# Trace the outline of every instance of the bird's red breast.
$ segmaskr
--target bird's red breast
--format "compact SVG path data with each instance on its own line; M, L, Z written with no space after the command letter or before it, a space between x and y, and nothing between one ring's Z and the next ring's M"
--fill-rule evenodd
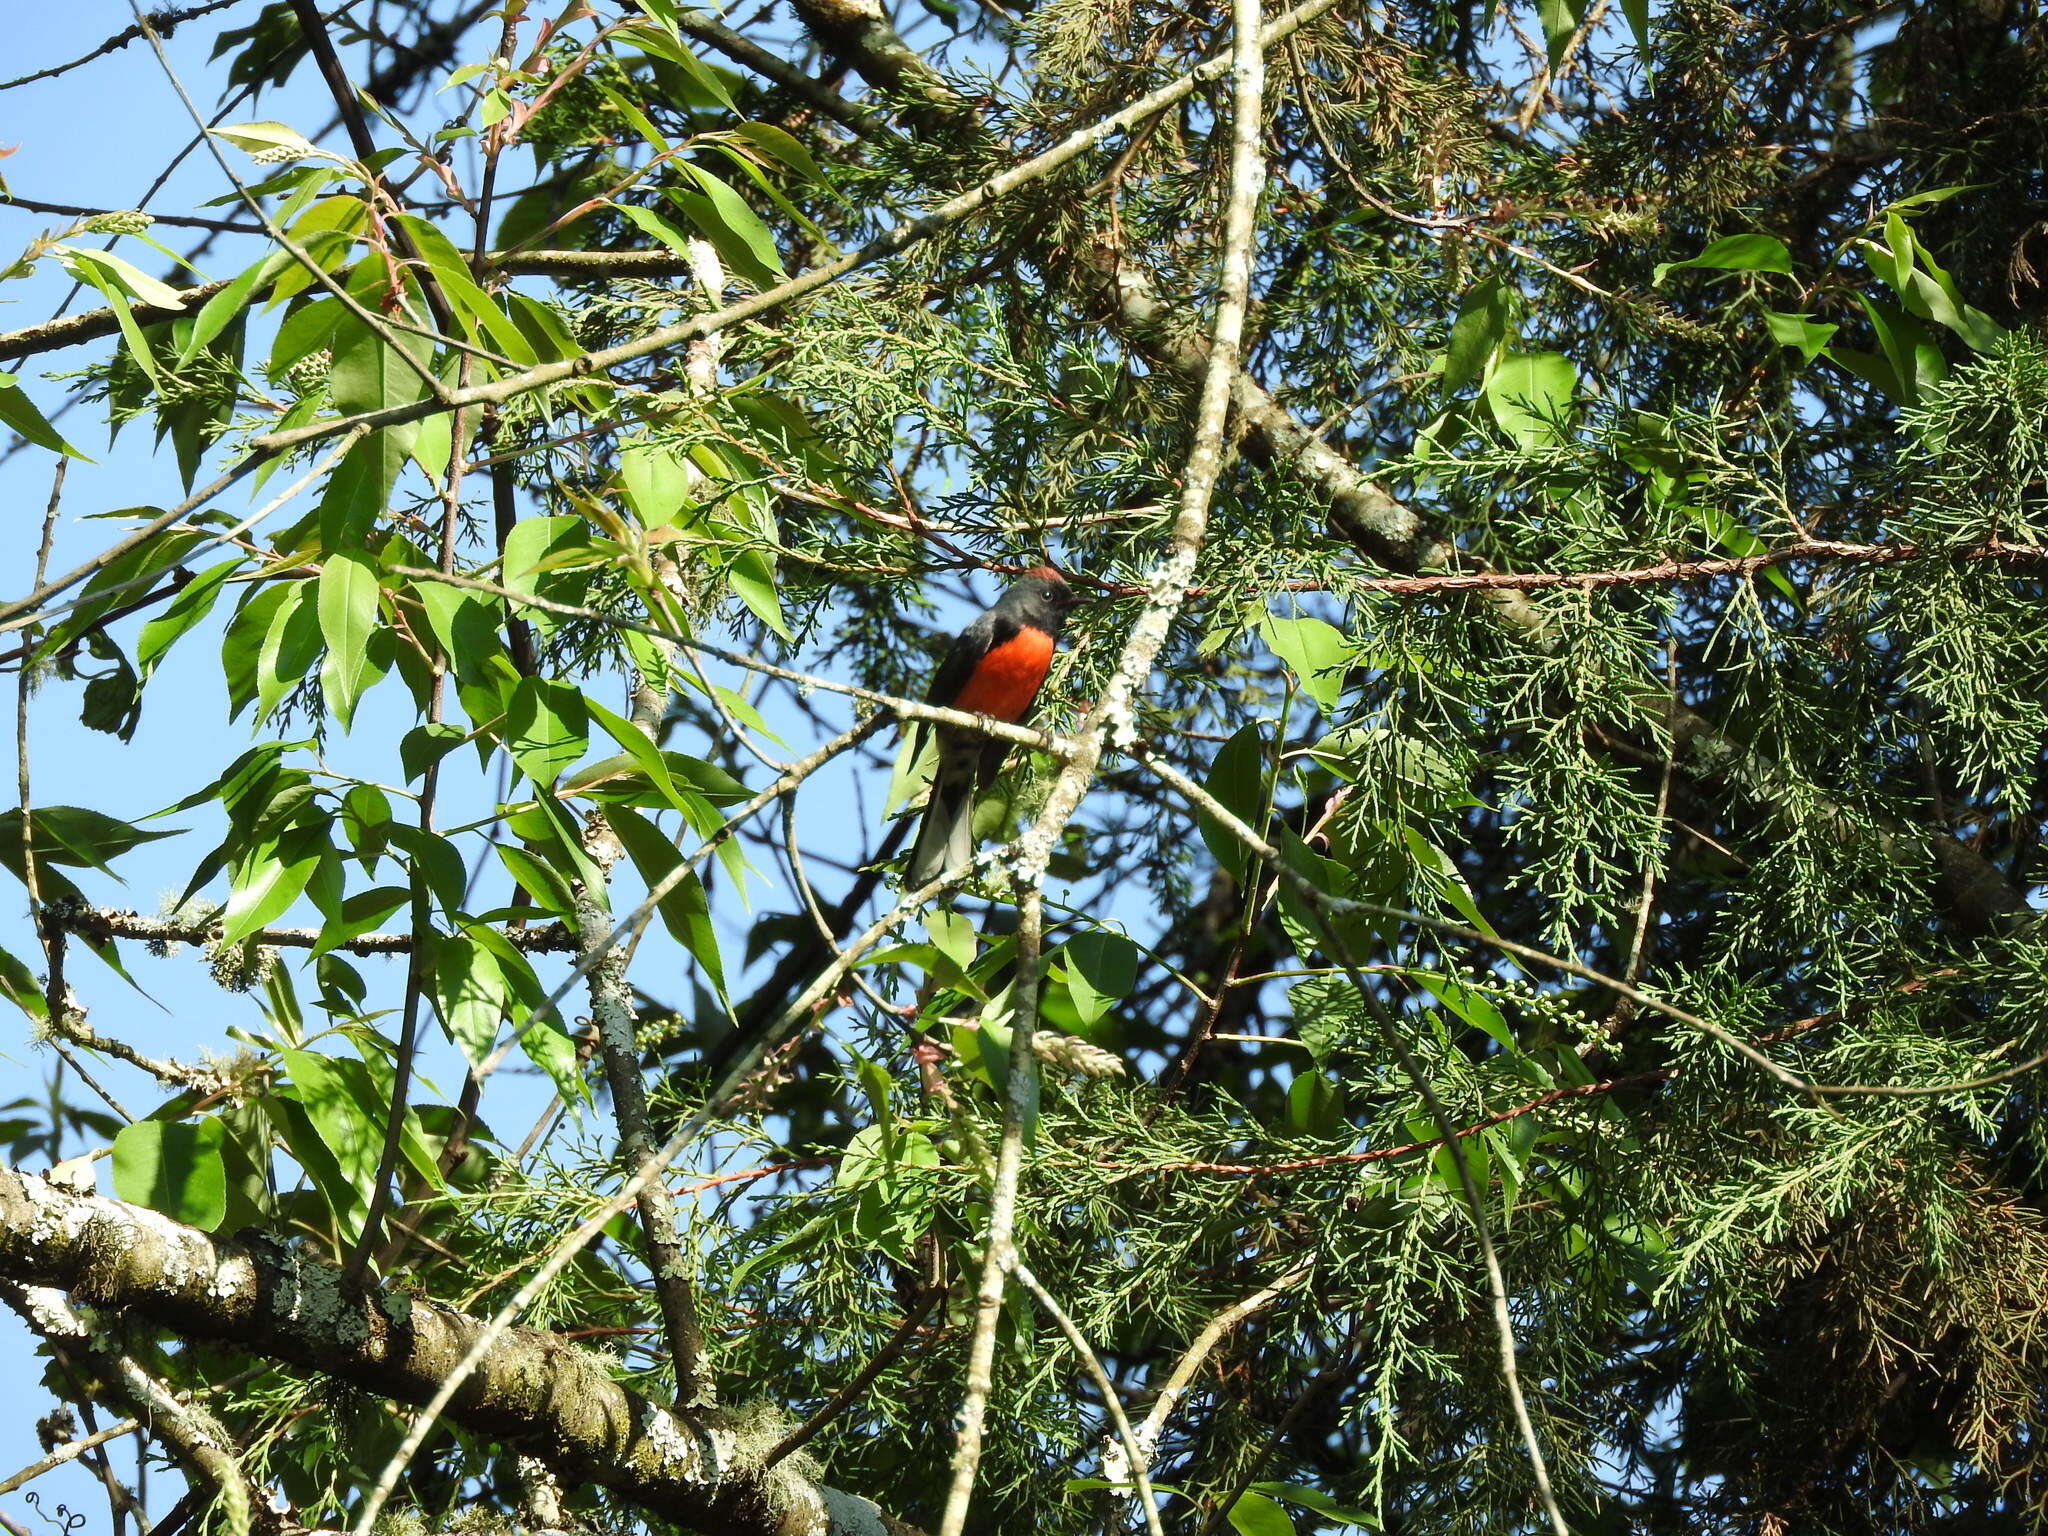
M1056 645L1053 635L1026 625L1006 641L992 648L982 657L956 697L946 703L952 708L1009 722L1020 720L1031 706L1047 674Z

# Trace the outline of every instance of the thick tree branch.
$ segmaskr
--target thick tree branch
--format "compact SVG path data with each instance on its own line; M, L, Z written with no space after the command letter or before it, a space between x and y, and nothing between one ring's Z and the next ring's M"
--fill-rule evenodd
M63 1188L35 1175L0 1167L0 1278L66 1291L72 1303L118 1310L130 1320L324 1374L403 1403L427 1402L483 1330L482 1322L414 1295L343 1286L338 1269L289 1248L213 1237L145 1209ZM530 1453L566 1482L597 1484L652 1512L715 1536L915 1536L866 1501L816 1485L786 1464L768 1472L744 1457L731 1427L692 1424L613 1380L607 1362L544 1331L517 1327L502 1332L446 1409L450 1420Z

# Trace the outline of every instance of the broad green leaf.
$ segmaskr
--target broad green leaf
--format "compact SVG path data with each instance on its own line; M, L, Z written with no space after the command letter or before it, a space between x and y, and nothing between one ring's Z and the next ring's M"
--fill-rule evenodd
M544 791L552 787L561 773L583 755L588 743L588 711L582 694L570 683L533 677L522 677L513 689L507 706L503 729L505 744L523 773Z
M296 261L289 251L274 251L246 269L225 287L206 301L179 351L178 367L182 370L240 314L257 288Z
M328 551L360 550L368 544L375 525L387 507L392 488L418 435L413 426L380 428L354 444L330 476L318 509L319 544Z
M222 915L223 930L220 942L224 947L239 943L285 912L304 890L323 854L330 846L324 826L300 827L275 839L266 839L232 861L230 896Z
M74 608L54 627L38 651L45 656L72 645L88 630L118 606L144 596L190 552L205 541L205 534L195 529L174 526L166 528L118 556L93 574L81 589ZM156 508L127 509L121 516L156 516Z
M388 342L351 314L345 314L336 324L329 375L330 394L337 409L349 415L412 403L426 395L427 387L417 370L405 360L407 355L424 359L428 346L422 339L394 332L395 342ZM411 431L403 427L381 429L399 434L410 448Z
M528 367L538 360L528 337L475 280L467 260L437 226L413 215L400 213L397 217L432 272L435 282L459 318L469 323L470 336L475 339L479 328L506 357Z
M272 613L260 644L255 675L258 722L267 717L288 692L300 682L320 649L319 625L311 581L294 580L287 583L285 596Z
M728 183L697 166L685 163L683 167L700 190L696 193L671 189L669 199L717 249L729 270L757 287L767 287L787 276L773 237L757 215Z
M1561 64L1564 52L1581 21L1588 0L1537 0L1538 19L1544 33L1549 67L1554 70Z
M391 842L407 856L411 873L426 882L428 890L445 914L459 912L468 873L460 851L445 837L428 833L404 820L394 820L388 829Z
M588 529L581 518L563 515L529 517L516 523L504 542L501 564L501 583L512 592L574 603L581 599L589 578L583 571L570 569L596 557L590 546ZM545 637L560 621L544 610L513 603L511 608Z
M635 204L613 203L614 208L644 233L687 259L689 252L689 236L653 210Z
M472 1065L479 1065L487 1057L509 1008L509 990L496 956L463 933L440 935L434 949L432 998L446 1028Z
M616 35L628 40L648 53L675 65L712 101L730 112L738 113L739 107L717 71L705 64L670 30L638 24L634 24L616 29Z
M692 503L691 487L698 477L690 463L664 444L640 438L619 444L620 475L625 487L627 499L643 525L650 529L668 526Z
M927 909L923 917L923 926L935 949L964 974L973 966L979 950L979 939L973 923L964 915L942 908Z
M1255 832L1261 832L1265 801L1266 758L1261 727L1256 722L1240 727L1217 752L1203 788ZM1196 813L1197 826L1206 846L1219 865L1241 882L1252 855L1243 840L1198 806Z
M1229 1519L1231 1526L1242 1536L1295 1536L1296 1530L1293 1522L1281 1505L1265 1495L1246 1490L1230 1508Z
M831 181L807 149L787 131L767 122L750 121L737 124L729 132L750 142L767 155L822 186L830 188Z
M573 924L576 916L575 903L569 884L549 864L524 848L501 842L495 845L497 856L517 883L528 901Z
M748 549L735 556L725 570L727 582L748 608L782 639L794 642L782 614L780 598L776 587L772 560L763 550Z
M1060 956L1072 1000L1085 1025L1094 1025L1107 1011L1111 1003L1128 995L1135 983L1139 957L1137 946L1126 936L1112 930L1098 929L1074 935L1061 949Z
M400 886L375 887L347 897L341 902L337 913L326 921L311 952L316 959L362 935L376 930L411 899L411 893Z
M95 288L106 300L121 332L128 355L153 386L161 388L162 378L155 355L132 312L128 295L122 286L99 265L90 261L66 263L73 276Z
M1839 325L1812 321L1803 316L1765 310L1763 317L1773 339L1781 345L1800 349L1804 362L1811 364L1839 329Z
M34 854L39 867L54 864L88 867L111 875L110 860L141 844L179 834L175 831L163 832L146 831L98 811L79 807L56 805L33 808ZM21 878L23 874L21 812L18 808L0 812L0 863Z
M471 733L450 722L429 722L409 730L401 739L399 749L401 766L408 783L423 778L428 769L469 740Z
M330 295L299 304L279 323L265 371L273 381L277 381L304 359L330 346L337 327L346 312L339 299Z
M286 1050L280 1053L290 1080L290 1095L297 1102L326 1155L309 1164L301 1140L288 1136L287 1141L295 1159L312 1175L340 1221L346 1226L365 1207L381 1156L383 1134L380 1114L364 1105L354 1078L363 1077L361 1064L302 1050Z
M1630 27L1639 52L1647 63L1650 50L1650 27L1649 0L1621 0L1621 9Z
M108 251L57 246L52 249L62 254L75 275L83 275L81 267L95 268L123 291L149 307L179 312L187 306L182 293Z
M1352 648L1341 632L1325 621L1315 617L1266 618L1262 626L1269 646L1295 674L1304 690L1325 713L1333 711L1345 686L1345 673L1351 661Z
M76 458L84 458L55 429L22 390L13 374L0 372L0 424L12 430L34 446Z
M0 948L0 995L12 1002L31 1018L40 1019L48 1016L48 1005L42 986L26 964L10 952Z
M1525 448L1565 441L1572 416L1577 383L1576 371L1570 360L1555 352L1511 353L1501 358L1481 391L1498 424Z
M1658 264L1653 273L1653 284L1660 285L1671 270L1694 268L1739 271L1763 271L1788 274L1792 271L1789 253L1784 243L1775 237L1756 232L1725 236L1713 242L1697 256L1686 260Z
M254 155L268 151L283 150L298 156L309 156L319 153L317 147L302 134L283 123L271 120L262 120L210 129L211 134Z
M1454 392L1473 380L1482 378L1495 353L1510 334L1515 301L1511 290L1496 277L1482 279L1465 296L1454 319L1444 357L1443 382L1446 392Z
M713 986L722 993L725 985L722 961L705 891L699 877L693 872L685 876L660 902L658 908L668 932L698 961ZM629 807L615 806L606 815L642 879L652 888L683 862L680 850L651 822Z
M359 696L374 674L370 658L370 641L378 626L379 582L376 561L360 553L345 551L326 556L318 579L317 614L327 652L319 677L325 701L345 731L349 727Z
M499 628L503 615L500 601L485 594L422 578L409 589L418 600L450 670L461 683L477 687L493 685L498 675L491 664L506 655Z
M140 1120L124 1127L115 1138L112 1161L114 1190L119 1199L148 1207L196 1228L211 1230L220 1224L227 1210L226 1169L221 1150L226 1131L218 1119L203 1117L195 1121Z
M706 827L700 819L707 811L714 821L720 820L700 796L683 793L672 777L664 754L644 731L593 700L585 700L587 711L646 775L648 779L668 802L707 835L714 827Z
M1363 1511L1341 1505L1327 1494L1316 1489L1289 1483L1262 1481L1249 1484L1249 1491L1315 1511L1326 1519L1343 1524L1377 1530L1382 1527L1377 1519Z
M1299 1071L1290 1084L1286 1099L1286 1120L1288 1128L1295 1133L1330 1140L1342 1134L1346 1127L1343 1115L1346 1098L1342 1087L1320 1071Z
M137 640L136 661L139 676L146 681L170 646L210 612L226 579L242 567L244 562L238 557L210 567L185 584L159 614L143 625Z

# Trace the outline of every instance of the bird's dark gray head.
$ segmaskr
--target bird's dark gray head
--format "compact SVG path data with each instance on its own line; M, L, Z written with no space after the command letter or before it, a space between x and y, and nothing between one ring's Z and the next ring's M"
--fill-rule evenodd
M1049 565L1040 565L1029 570L1009 587L998 604L1019 619L1057 634L1066 615L1083 600L1068 583L1061 572Z

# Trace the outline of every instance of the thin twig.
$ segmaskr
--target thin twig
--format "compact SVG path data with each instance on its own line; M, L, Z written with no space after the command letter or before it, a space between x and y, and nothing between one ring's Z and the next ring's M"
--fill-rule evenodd
M1521 1383L1506 1277L1495 1246L1484 1195L1459 1144L1456 1123L1407 1044L1400 1027L1364 976L1345 936L1330 918L1336 910L1377 905L1344 901L1320 889L1284 862L1279 851L1200 787L1146 750L1135 753L1149 768L1224 824L1246 847L1273 861L1282 878L1300 895L1325 951L1342 967L1382 1041L1416 1091L1445 1145L1451 1148L1486 1273L1498 1345L1502 1381L1528 1456L1538 1499L1556 1536L1569 1536L1569 1530L1552 1488L1547 1463ZM1767 1063L1769 1059L1741 1042L1745 1052ZM1727 1033L1700 1020L1701 1026L1723 1036Z
M805 1445L846 1410L875 1379L907 1349L927 1317L945 1296L944 1288L932 1288L910 1307L895 1331L863 1366L812 1414L774 1446L761 1461L764 1468L771 1467Z
M1069 1343L1098 1392L1129 1467L1129 1474L1149 1536L1164 1536L1145 1459L1115 1389L1097 1355L1073 1319L1021 1261L1011 1268L1016 1279L1049 1315Z
M991 1387L996 1328L1006 1276L1018 1261L1013 1234L1028 1095L1036 1084L1030 1043L1037 1016L1043 879L1054 846L1093 780L1106 740L1131 733L1131 712L1185 597L1207 529L1210 505L1223 463L1224 438L1249 296L1257 210L1266 175L1262 153L1264 48L1272 32L1260 29L1260 0L1232 0L1232 149L1224 224L1219 237L1219 295L1193 438L1167 552L1148 583L1148 601L1127 637L1118 665L1078 735L1077 747L1055 781L1040 816L1019 842L1020 917L1003 1126L990 1202L989 1226L952 1474L939 1536L961 1536L970 1508Z

